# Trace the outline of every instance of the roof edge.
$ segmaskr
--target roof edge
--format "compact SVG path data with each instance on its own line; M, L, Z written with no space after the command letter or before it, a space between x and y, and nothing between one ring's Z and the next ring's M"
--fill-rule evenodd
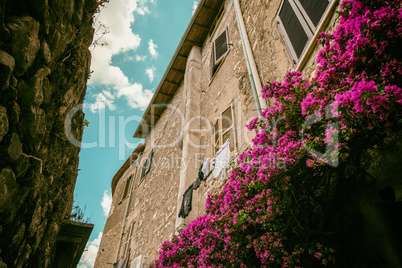
M111 183L112 194L112 198L113 197L115 190L116 187L118 182L126 170L131 166L132 162L133 161L137 159L140 153L144 151L145 147L145 145L143 144L139 144L126 160L122 166L119 169L114 176Z
M135 138L143 138L141 137L137 137L137 136L140 131L145 120L146 115L148 114L165 80L181 49L187 37L197 18L206 0L201 0L198 5L180 41L167 68L166 69L164 74L158 85L158 86L146 110L145 111L140 123L137 128L133 136Z

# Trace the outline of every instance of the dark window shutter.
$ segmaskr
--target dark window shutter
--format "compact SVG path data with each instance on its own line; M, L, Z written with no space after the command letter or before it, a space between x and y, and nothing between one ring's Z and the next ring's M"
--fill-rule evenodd
M146 175L145 170L145 163L148 161L144 161L146 162L143 164L141 175L141 179L142 178Z
M288 0L284 0L282 8L279 14L279 18L281 19L283 26L294 50L299 59L308 41L308 37L303 27Z
M214 74L215 70L215 62L214 53L215 55L214 50L215 50L214 47L214 42L212 42L211 60L211 71L210 69L211 73L211 78Z
M298 0L300 3L302 7L307 14L314 26L317 27L329 4L329 0Z
M131 176L127 179L126 183L125 188L122 199L124 199L128 194L131 181L131 180L133 176Z
M214 49L215 55L214 54L215 59L215 65L220 62L225 55L229 48L228 45L228 40L227 31L225 30L220 36L216 38L214 42L214 46L215 50Z
M148 164L147 167L146 172L147 174L150 170L152 162L153 154L153 152L152 149L149 155L147 160Z
M141 178L143 178L150 170L152 162L153 154L153 152L152 149L148 156L146 160L144 162L142 168L142 173Z

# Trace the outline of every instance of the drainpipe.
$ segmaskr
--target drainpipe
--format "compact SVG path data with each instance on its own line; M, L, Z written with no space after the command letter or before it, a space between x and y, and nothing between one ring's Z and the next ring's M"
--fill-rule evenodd
M131 202L131 198L133 186L134 185L135 175L131 180L130 191L128 197L127 204L125 210L123 222L121 229L119 240L114 262L115 264L118 260L119 252L121 247L121 243L123 236L125 226L128 213L129 206ZM138 157L138 158L141 157L142 154L141 153ZM137 169L134 173L135 174L137 173ZM138 168L138 167L139 166L135 167Z
M244 23L243 18L240 7L239 0L233 0L237 22L241 39L244 54L247 66L250 82L252 87L253 95L255 100L257 111L259 116L261 116L261 112L267 108L266 102L262 97L262 88L258 73L252 52L247 34Z

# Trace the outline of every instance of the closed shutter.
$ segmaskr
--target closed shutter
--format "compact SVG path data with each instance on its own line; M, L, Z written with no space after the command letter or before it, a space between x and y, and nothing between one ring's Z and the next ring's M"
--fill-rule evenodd
M234 130L233 121L233 107L231 104L222 114L222 118L221 116L222 124L222 143L225 143L229 138L229 146L231 152L235 149L235 145L236 143Z
M146 174L146 169L147 161L146 159L144 163L143 163L141 175L141 180Z
M150 154L149 154L147 162L148 162L147 169L146 168L146 172L147 174L150 170L152 162L153 154L153 150L151 150Z
M277 19L279 23L279 27L284 37L286 43L290 51L295 63L299 61L307 46L316 32L319 25L329 6L330 0L283 0L283 1L278 14Z
M214 60L215 65L219 63L222 60L229 48L228 45L228 35L226 29L222 34L215 39L213 47L214 49L214 56L215 62Z
M214 42L212 42L211 60L210 67L211 67L210 72L211 70L211 76L212 78L214 74L216 69L215 64L215 60L214 56L215 52L213 51L215 51Z
M326 10L329 5L329 1L327 0L295 0L302 12L305 11L304 15L308 17L310 21L308 22L312 24L312 29L315 30L319 23Z
M122 199L126 198L126 197L128 194L132 178L133 178L133 175L129 177L126 182L125 188Z
M281 10L279 13L279 17L282 23L282 27L284 28L284 33L290 42L290 46L291 50L295 53L296 59L297 60L299 59L303 51L307 44L309 37L298 16L295 12L294 6L288 0L284 0Z
M151 152L149 154L147 158L144 162L142 168L142 177L141 175L142 179L150 170L152 162L153 155L153 151L151 149Z
M220 147L220 137L219 124L219 120L217 120L214 127L214 145L215 153L219 151Z

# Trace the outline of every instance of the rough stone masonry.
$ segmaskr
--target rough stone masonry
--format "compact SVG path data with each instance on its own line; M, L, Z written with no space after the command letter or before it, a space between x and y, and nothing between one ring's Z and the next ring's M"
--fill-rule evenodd
M80 149L70 144L64 133L64 121L69 110L83 101L86 89L86 82L89 76L90 56L89 47L93 37L92 19L97 7L97 0L0 0L0 267L51 267L54 254L55 240L63 220L70 217L73 200L73 193L78 170L78 154ZM84 113L80 110L72 120L73 134L78 141L82 138Z

